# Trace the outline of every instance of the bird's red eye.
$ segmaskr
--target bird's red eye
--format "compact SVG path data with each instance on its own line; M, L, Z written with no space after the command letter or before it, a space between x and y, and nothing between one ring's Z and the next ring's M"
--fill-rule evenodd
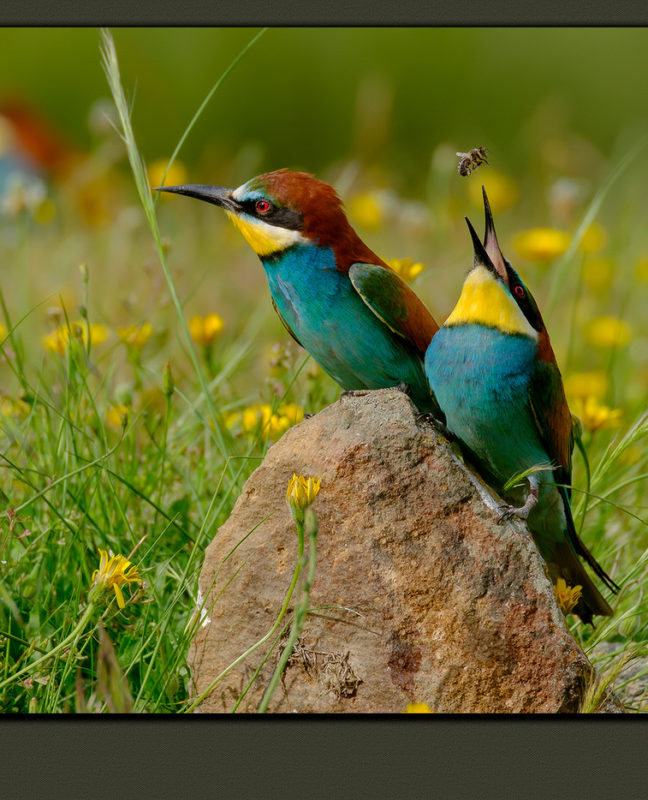
M514 286L514 291L517 296L521 298L525 296L525 291L523 287L519 285Z
M261 214L265 214L270 211L271 205L267 200L262 199L256 202L255 206L257 213Z

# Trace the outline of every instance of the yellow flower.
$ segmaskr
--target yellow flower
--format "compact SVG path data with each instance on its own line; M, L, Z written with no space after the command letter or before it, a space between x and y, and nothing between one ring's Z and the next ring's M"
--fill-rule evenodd
M0 322L0 341L5 339L8 335L8 331L6 327L3 323Z
M579 249L587 253L595 253L602 249L607 242L608 236L606 231L600 224L594 223L586 229L579 244Z
M636 262L635 269L635 274L638 279L644 282L648 282L648 257L642 257Z
M621 319L609 316L601 316L591 321L586 329L586 338L589 343L596 347L603 348L608 348L627 345L630 341L632 333L632 328L628 323Z
M550 228L534 228L519 234L515 237L513 242L516 252L523 258L533 261L547 263L552 261L566 252L570 244L570 236L565 232Z
M426 702L417 702L415 703L408 703L404 712L402 713L433 713Z
M14 399L7 396L2 396L0 399L0 414L5 417L18 417L22 419L27 417L31 409L30 405L22 399Z
M107 550L99 549L100 557L100 568L94 571L91 579L92 585L90 596L91 603L98 600L107 592L113 589L120 609L124 608L125 604L121 586L126 583L141 583L138 567L133 565L123 555L113 555L109 556Z
M554 587L555 596L559 607L565 615L569 614L577 604L582 594L582 586L578 585L571 587L568 586L563 578L558 578L556 585Z
M413 259L409 258L403 259L392 259L386 262L404 281L410 282L426 268L422 263L418 262L415 263Z
M42 342L45 348L49 351L64 355L69 341L71 337L78 338L85 347L88 341L88 327L86 321L74 321L68 326L64 325L49 333L42 337ZM90 336L93 344L99 344L105 341L108 335L108 329L103 324L90 324Z
M121 403L117 403L110 406L106 413L106 421L109 426L119 430L123 427L125 427L123 423L125 418L127 424L129 415L129 410L127 406Z
M607 427L613 427L619 424L622 416L622 409L612 409L607 406L600 404L596 397L591 396L584 399L581 397L571 398L569 404L572 412L580 418L584 429L592 432Z
M369 229L378 229L381 225L384 219L385 213L385 207L381 197L377 192L364 192L354 196L350 202L349 207L349 214L359 226Z
M117 332L119 339L127 345L137 349L142 349L150 337L153 331L152 325L147 322L140 325L131 325L124 327L118 328Z
M480 172L480 176L484 175L482 180L473 180L468 183L468 192L472 203L481 209L483 203L481 185L485 185L492 211L496 214L513 206L518 198L518 187L514 179L490 167L484 172Z
M608 380L605 372L599 370L586 372L573 373L564 379L564 386L566 394L574 398L585 398L592 396L599 399L604 396L607 389Z
M303 510L313 503L320 489L320 479L314 479L311 475L307 478L303 476L298 476L294 473L289 482L286 496L289 506L294 510Z
M213 313L203 317L196 315L189 321L189 328L192 339L197 343L201 345L206 346L212 343L222 330L224 326L224 320L218 314Z
M183 163L176 159L171 166L164 179L164 174L168 165L168 159L161 158L154 161L148 168L148 175L151 187L157 187L161 185L163 179L166 186L178 185L186 183L187 175L187 170ZM164 196L164 193L160 193Z
M225 420L228 427L233 428L239 425L242 431L246 433L256 433L260 428L262 433L272 439L276 438L303 419L303 409L293 403L286 403L279 406L274 414L269 404L260 404L251 406L240 412L231 412L227 414Z
M603 292L609 288L613 280L615 271L615 265L613 260L608 258L591 259L586 262L583 272L583 278L586 285L590 290L596 293Z

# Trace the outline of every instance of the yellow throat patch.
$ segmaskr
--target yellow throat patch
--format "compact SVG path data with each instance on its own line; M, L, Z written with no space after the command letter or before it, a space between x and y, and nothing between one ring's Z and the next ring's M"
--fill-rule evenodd
M461 295L455 307L443 325L450 326L464 324L479 324L496 328L505 333L528 335L537 340L539 334L530 324L517 304L501 280L496 278L486 267L477 266L469 274L464 283Z
M237 215L227 211L227 215L242 234L257 255L266 256L280 251L303 240L301 233L297 231L270 225L262 221L246 215Z

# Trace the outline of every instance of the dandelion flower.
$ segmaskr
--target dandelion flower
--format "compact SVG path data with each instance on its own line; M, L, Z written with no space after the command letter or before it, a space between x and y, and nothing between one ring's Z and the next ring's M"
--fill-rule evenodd
M129 414L129 410L127 406L121 403L117 403L110 406L106 413L106 421L109 426L118 430L127 427L123 424L125 419L127 425Z
M562 578L558 578L554 588L556 599L559 607L565 615L569 614L577 604L582 594L582 586L578 585L571 587L567 585L566 581Z
M611 409L610 407L600 404L596 397L591 396L584 399L580 397L571 399L569 404L572 412L580 418L584 429L592 432L604 428L614 427L619 424L622 417L622 409Z
M406 258L404 259L392 259L387 262L388 264L404 281L409 282L419 275L426 267L420 262L414 262L414 260L410 258Z
M123 609L125 604L121 586L127 583L141 583L138 567L133 565L122 555L109 555L106 550L99 549L100 559L100 568L94 571L91 579L92 583L90 595L91 602L100 600L112 589L115 594L119 608Z
M302 420L304 412L302 408L292 403L283 403L273 414L272 407L268 404L259 404L248 407L239 412L231 412L226 415L225 421L230 429L240 426L241 432L255 434L260 428L262 433L272 439L276 439L288 429Z
M631 326L624 320L610 316L601 316L591 321L587 327L585 333L587 341L594 346L602 349L607 348L626 346L631 341L632 330Z
M369 229L379 229L384 220L386 208L380 193L374 191L372 192L365 192L355 195L349 203L349 214L359 226Z
M131 325L124 327L118 328L117 332L119 339L127 345L135 349L140 350L144 347L153 332L153 328L151 324L147 322L140 325Z
M527 260L544 263L549 263L565 253L570 246L570 236L562 231L550 228L535 228L518 234L514 239L513 244L518 255Z
M635 275L640 281L648 283L648 257L645 256L637 260L635 267Z
M22 399L14 399L7 396L2 396L0 399L0 414L5 417L10 418L18 418L22 419L26 418L30 410L30 405Z
M313 503L320 489L321 479L315 479L311 476L307 477L302 476L298 476L294 473L288 484L286 497L289 505L293 511L302 511Z
M599 251L604 247L607 242L608 236L606 231L600 224L594 223L586 229L579 244L579 249L586 253L594 253Z
M161 185L164 178L165 185L180 185L186 183L187 177L187 170L184 164L180 161L176 159L169 169L165 178L165 174L168 164L168 159L162 158L156 160L149 166L148 171L149 182L152 187L157 187Z
M197 315L192 318L189 323L189 329L192 339L198 344L204 346L210 345L223 329L224 325L224 320L218 315L213 313L203 317Z
M564 379L564 386L566 394L574 398L579 398L583 399L591 396L599 399L603 397L607 389L608 379L604 371L598 370L585 372L573 373Z
M598 258L586 261L583 273L583 280L587 287L594 293L601 293L606 291L610 286L614 278L615 270L615 265L613 260L608 258Z
M404 712L402 713L433 713L426 702L416 702L414 703L408 703Z
M84 321L75 321L69 325L64 325L49 333L42 337L42 343L46 350L64 355L71 337L79 339L85 347L88 342L88 324ZM105 325L92 323L89 327L91 341L95 344L103 343L108 338L108 330Z

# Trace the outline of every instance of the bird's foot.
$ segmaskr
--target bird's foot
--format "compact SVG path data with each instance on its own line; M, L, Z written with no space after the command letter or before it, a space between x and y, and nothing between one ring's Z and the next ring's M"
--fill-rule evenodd
M355 397L366 396L370 390L363 390L359 389L357 390L345 390L340 394L340 398L349 397Z
M517 507L507 504L499 505L499 515L498 524L515 517L526 521L530 512L536 504L538 500L538 487L537 480L532 477L529 478L529 493L523 506Z
M498 524L500 524L515 517L525 520L527 519L529 511L524 506L520 507L516 507L508 504L503 504L498 507L499 515Z
M416 422L427 424L435 427L438 432L448 440L452 441L455 437L451 430L440 419L430 412L418 412L415 416Z
M406 396L411 397L412 395L412 390L410 385L402 381L397 384L395 388L405 394Z
M316 414L308 413L304 413L302 419L304 419L304 420L312 418Z

